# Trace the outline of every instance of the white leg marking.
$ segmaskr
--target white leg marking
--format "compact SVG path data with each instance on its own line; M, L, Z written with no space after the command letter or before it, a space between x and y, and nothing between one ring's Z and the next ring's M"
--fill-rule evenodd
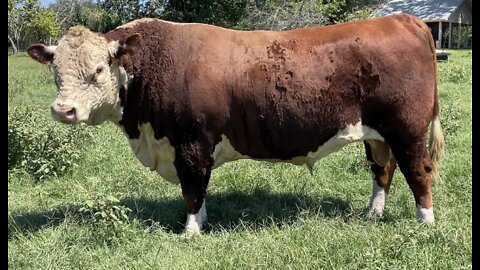
M204 199L201 207L198 213L194 214L189 214L187 215L187 219L185 227L185 234L188 235L200 234L203 226L206 223L207 219L207 214L205 205L206 205L205 201Z
M383 187L380 187L375 179L375 177L373 174L374 180L373 178L373 183L372 194L370 202L369 211L367 215L368 218L380 217L383 215L387 193L385 191Z
M417 220L422 223L430 224L434 224L434 218L433 207L426 209L428 208L424 208L420 206L422 205L417 204L416 209L417 209L416 213L417 217Z

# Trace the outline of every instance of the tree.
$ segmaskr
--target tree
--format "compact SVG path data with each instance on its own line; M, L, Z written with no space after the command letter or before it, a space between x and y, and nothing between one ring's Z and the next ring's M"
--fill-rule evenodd
M141 11L142 5L140 4L140 0L104 0L99 2L100 6L105 13L104 19L109 20L111 24L117 26L119 25L141 17L142 13Z
M141 15L144 17L151 17L149 18L161 17L161 15L164 11L165 9L165 5L164 1L154 0L150 0L148 1L144 1L142 6Z
M52 44L52 39L57 39L61 33L61 28L59 24L56 19L56 16L53 10L49 9L41 9L36 12L30 15L30 18L27 29L27 39L34 41L41 41L44 43Z
M38 11L40 7L38 0L8 0L8 37L12 47L14 54L18 54L19 48L21 44L25 37L26 32L30 22L32 14Z
M257 29L284 30L315 25L323 25L334 24L358 18L364 18L371 14L372 9L365 8L379 0L293 0L289 1L273 0L251 0L248 5L246 14L239 22L236 27L242 29Z
M26 22L23 10L20 5L24 4L22 0L8 0L8 38L10 42L14 54L18 54L19 44L23 36L24 28L25 28Z
M74 13L72 20L71 26L76 25L82 25L88 28L93 31L98 32L104 32L108 31L117 27L120 23L118 19L117 14L107 12L101 7L101 3L95 3L90 0L86 0L78 3L75 8Z
M28 42L35 41L50 41L50 38L57 38L60 34L60 28L57 22L55 14L50 9L41 8L38 0L8 0L8 38L13 50L14 54L17 54L21 46Z
M164 10L161 15L164 19L181 22L194 22L207 23L227 27L231 27L237 24L246 13L249 0L171 0L165 2Z
M85 2L87 1L75 0L57 0L57 1L49 6L50 9L54 12L59 25L60 25L63 30L65 30L69 28L74 25L74 20L75 10L79 4L85 4L81 2Z
M241 29L253 29L276 30L286 30L294 28L303 27L314 25L323 25L328 23L328 17L324 15L323 10L325 8L321 1L314 0L292 1L266 0L261 1L254 1L254 3L248 7L247 15L240 21L237 27Z

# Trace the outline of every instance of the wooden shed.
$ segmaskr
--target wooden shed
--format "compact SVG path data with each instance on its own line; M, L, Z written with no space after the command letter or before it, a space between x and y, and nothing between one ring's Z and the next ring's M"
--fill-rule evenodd
M422 19L430 28L436 43L437 48L471 48L471 33L469 36L466 30L470 31L471 29L466 29L466 26L472 26L472 0L387 0L380 6L375 13L376 16L383 16L398 13L406 13L414 15Z

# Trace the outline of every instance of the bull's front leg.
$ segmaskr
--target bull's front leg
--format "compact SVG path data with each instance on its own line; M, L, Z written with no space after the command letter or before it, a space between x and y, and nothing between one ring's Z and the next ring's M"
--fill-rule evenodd
M212 158L213 148L209 143L195 140L193 141L183 142L177 147L174 162L180 182L184 199L186 203L188 213L184 231L187 235L200 234L203 226L206 223L207 217L205 202L205 197L213 163L213 156Z

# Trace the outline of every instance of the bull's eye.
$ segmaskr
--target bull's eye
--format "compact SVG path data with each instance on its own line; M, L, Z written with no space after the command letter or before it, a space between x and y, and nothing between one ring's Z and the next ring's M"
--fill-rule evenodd
M104 68L104 66L102 65L96 68L95 72L92 77L92 81L94 82L98 82L99 77L101 74Z

